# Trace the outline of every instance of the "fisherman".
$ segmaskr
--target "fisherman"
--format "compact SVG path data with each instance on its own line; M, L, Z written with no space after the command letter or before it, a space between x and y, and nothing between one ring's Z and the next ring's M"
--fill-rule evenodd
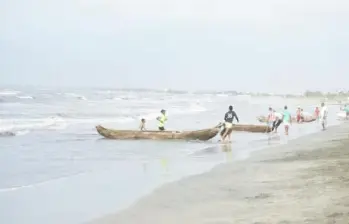
M284 124L285 132L286 135L290 134L289 133L289 127L291 123L292 125L292 120L290 112L288 111L288 107L286 106L284 106L284 112L283 110L282 120Z
M315 111L315 117L318 121L320 112L319 107L317 107L316 106Z
M268 127L271 127L272 129L273 124L275 121L275 115L273 110L270 106L269 108L269 113L267 119L267 123Z
M163 109L159 112L161 112L161 114L158 118L157 116L157 120L159 121L158 127L160 131L164 131L165 129L164 125L165 125L166 120L167 122L166 110Z
M279 112L278 114L275 110L273 110L275 118L274 123L273 121L272 132L273 130L276 134L278 128L282 122L282 116Z
M328 110L324 103L321 103L320 118L321 124L324 131L326 129L327 121Z
M300 116L300 122L303 123L304 121L304 113L303 109L301 109Z
M233 123L234 117L239 123L239 121L238 117L236 113L233 109L233 106L230 105L229 107L229 111L225 113L224 119L225 123L224 124L224 128L221 133L221 141L224 142L226 137L228 137L229 142L231 142L231 136Z
M296 119L297 123L300 123L301 119L301 109L302 108L298 107L296 113Z
M141 122L139 128L141 131L145 131L146 130L145 127L146 120L143 118L142 117Z
M344 110L346 113L346 118L348 121L349 117L349 106L347 103L344 108Z

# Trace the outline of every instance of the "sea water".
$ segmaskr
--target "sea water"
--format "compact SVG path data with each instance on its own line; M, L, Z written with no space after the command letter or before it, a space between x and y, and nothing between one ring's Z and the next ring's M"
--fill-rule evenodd
M284 105L288 105L292 113L299 104L304 110L311 113L320 102L278 97L266 97L236 96L229 94L212 92L198 93L178 91L98 89L2 88L0 92L0 132L13 132L17 136L0 138L0 215L2 223L24 223L28 224L47 223L83 223L127 207L143 196L165 183L210 170L218 164L246 159L256 150L262 150L272 144L284 144L290 139L321 130L320 124L315 122L308 124L292 125L289 137L285 137L281 126L278 134L233 132L232 144L224 145L217 143L218 137L206 142L191 141L107 140L97 134L95 126L100 124L108 128L123 129L136 129L141 118L145 118L147 129L156 129L156 119L161 109L166 109L168 113L167 129L176 130L192 130L212 127L221 122L229 105L233 105L242 124L258 124L256 117L260 115L266 115L269 105L281 112ZM330 107L329 125L334 125L338 123L335 116L339 108Z

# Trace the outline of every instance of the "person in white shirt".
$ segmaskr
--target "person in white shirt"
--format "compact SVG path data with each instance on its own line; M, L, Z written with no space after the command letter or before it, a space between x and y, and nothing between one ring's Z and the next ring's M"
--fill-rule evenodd
M276 134L278 128L282 122L282 114L277 112L274 110L273 109L274 116L275 118L273 123L272 132L273 130Z
M267 124L271 129L273 125L274 120L275 122L275 117L273 109L270 107L269 108L269 113L267 119Z
M324 103L321 103L320 115L320 119L323 130L325 130L327 125L327 120L328 110Z

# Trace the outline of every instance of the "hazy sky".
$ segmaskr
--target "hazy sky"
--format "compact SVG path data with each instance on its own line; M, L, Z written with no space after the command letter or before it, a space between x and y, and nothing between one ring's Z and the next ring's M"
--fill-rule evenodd
M307 89L334 90L341 88L349 89L349 0L155 0L0 0L0 84L24 84L84 86L137 87L187 89L226 89L246 91L297 92Z

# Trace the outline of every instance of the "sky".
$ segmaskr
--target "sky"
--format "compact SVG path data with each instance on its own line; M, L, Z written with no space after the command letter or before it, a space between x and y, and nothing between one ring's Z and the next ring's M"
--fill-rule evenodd
M255 91L282 93L298 93L308 89L326 91L349 90L349 65L348 61L349 49L349 1L345 0L181 0L6 0L0 0L0 85L82 86L86 87L142 88L197 90L222 90Z

